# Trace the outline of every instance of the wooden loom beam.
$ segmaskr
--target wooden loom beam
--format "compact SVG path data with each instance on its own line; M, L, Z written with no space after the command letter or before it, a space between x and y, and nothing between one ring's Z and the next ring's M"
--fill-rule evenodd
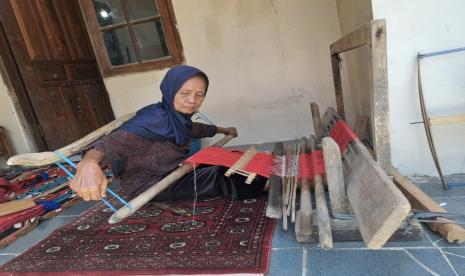
M88 134L82 138L76 141L71 144L57 150L67 157L77 153L85 147L93 142L102 136L107 134L111 132L120 126L135 115L135 113L130 113L116 119L109 123ZM7 162L8 165L37 166L44 166L62 160L53 152L43 152L39 153L29 153L16 155L9 158Z

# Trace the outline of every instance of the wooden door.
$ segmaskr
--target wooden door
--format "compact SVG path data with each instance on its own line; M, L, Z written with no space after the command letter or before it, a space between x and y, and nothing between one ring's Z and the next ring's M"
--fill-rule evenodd
M103 84L80 12L77 1L73 0L6 0L0 2L0 20L3 27L8 41L39 125L39 129L48 149L53 150L73 142L106 123L114 119L107 93Z

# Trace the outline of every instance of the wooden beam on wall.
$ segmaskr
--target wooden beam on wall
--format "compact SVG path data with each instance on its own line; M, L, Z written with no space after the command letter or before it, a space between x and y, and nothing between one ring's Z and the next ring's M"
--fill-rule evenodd
M370 37L369 33L371 30L371 23L366 23L359 28L345 35L330 46L331 55L337 54L357 48L367 43Z

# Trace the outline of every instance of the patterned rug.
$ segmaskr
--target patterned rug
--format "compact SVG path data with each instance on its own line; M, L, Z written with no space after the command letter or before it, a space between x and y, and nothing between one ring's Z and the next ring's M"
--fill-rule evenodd
M147 205L127 219L117 224L111 225L106 222L113 212L104 205L97 205L29 250L0 268L0 274L23 273L34 275L47 274L111 275L144 274L156 275L165 274L234 274L245 273L262 274L268 270L272 235L276 221L265 217L266 196L260 198L237 201L224 198L216 198L195 202L195 216L193 216L193 202L181 201L169 205L172 209L159 205Z

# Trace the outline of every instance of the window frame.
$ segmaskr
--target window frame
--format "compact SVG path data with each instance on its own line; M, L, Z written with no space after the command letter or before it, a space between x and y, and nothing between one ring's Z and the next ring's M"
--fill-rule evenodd
M98 64L104 77L112 76L134 72L140 72L171 67L184 62L184 58L183 51L171 0L154 0L158 8L161 21L165 35L166 44L171 55L163 58L147 61L137 61L137 63L126 64L114 66L109 59L108 52L103 39L103 30L113 29L113 25L101 27L98 22L92 0L79 0L79 5L95 55ZM133 25L138 23L147 22L147 19L138 19L127 22L114 24L119 27ZM133 43L136 41L132 34L131 39ZM128 0L120 0L123 2Z

